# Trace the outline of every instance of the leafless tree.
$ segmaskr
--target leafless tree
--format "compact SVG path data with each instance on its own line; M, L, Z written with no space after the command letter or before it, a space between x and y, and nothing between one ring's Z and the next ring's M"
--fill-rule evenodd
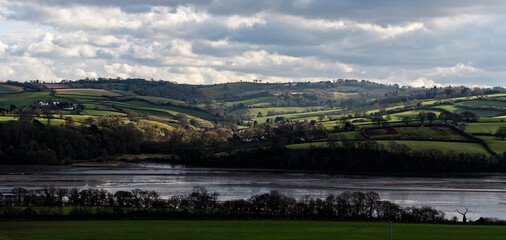
M465 212L461 212L457 209L456 211L460 214L462 215L462 222L465 223L467 222L466 213L467 215L468 210L469 209L465 208Z

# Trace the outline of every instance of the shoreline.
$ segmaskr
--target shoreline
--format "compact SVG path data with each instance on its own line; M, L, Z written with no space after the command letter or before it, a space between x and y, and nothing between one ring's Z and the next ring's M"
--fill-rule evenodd
M506 177L506 172L447 172L419 173L405 172L407 173L389 172L376 172L354 171L317 170L291 169L261 168L235 167L215 167L196 165L187 165L179 162L175 162L143 161L109 161L105 162L97 162L79 163L60 165L18 165L0 164L0 174L7 174L4 169L13 169L37 171L58 171L72 168L93 169L108 169L113 170L118 169L126 169L145 164L166 165L179 166L172 169L210 170L217 171L221 170L233 172L273 173L271 174L280 173L309 174L328 174L333 175L379 177L405 177L428 178L473 178L496 177Z

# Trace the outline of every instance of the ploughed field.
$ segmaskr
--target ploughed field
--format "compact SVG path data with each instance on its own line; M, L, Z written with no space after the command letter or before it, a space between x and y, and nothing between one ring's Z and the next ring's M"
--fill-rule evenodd
M46 240L72 239L76 240L83 239L142 239L146 240L153 239L364 239L390 239L390 223L340 222L286 221L185 221L163 220L135 221L129 220L127 221L23 221L1 222L0 227L0 239L10 239L15 240L19 239ZM392 228L392 238L410 240L434 239L457 240L502 239L506 234L506 226L447 225L425 224L401 224L393 223Z

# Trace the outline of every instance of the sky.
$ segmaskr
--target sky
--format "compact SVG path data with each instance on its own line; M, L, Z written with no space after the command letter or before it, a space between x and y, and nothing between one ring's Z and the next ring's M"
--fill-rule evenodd
M20 1L0 0L0 80L26 81L31 80L54 81L101 77L122 78L134 77L194 84L210 84L261 79L265 82L325 81L339 78L362 79L383 83L422 87L457 85L474 86L506 86L506 1L431 0L417 1L394 0L386 1L377 0L349 1L323 0L278 0L274 1L252 0L225 1L219 0L174 1L151 0L138 1L130 0L26 0Z

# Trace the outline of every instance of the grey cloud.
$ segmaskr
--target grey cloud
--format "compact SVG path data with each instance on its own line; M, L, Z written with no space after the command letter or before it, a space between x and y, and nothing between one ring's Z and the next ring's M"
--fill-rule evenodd
M506 35L505 19L506 4L501 1L452 1L448 0L412 1L269 1L265 0L251 1L161 1L156 0L138 1L98 1L57 0L41 1L29 0L21 2L0 0L0 6L8 10L0 13L7 20L40 27L39 31L14 33L1 36L0 41L7 45L0 60L7 67L15 70L14 75L1 77L28 76L19 72L20 67L11 64L31 66L35 62L45 77L77 78L86 74L135 74L140 77L175 78L190 82L211 81L215 76L215 82L254 76L289 79L352 77L403 83L422 78L442 84L460 82L471 86L479 80L482 85L503 85L506 69L506 45L503 40ZM62 16L69 15L69 9L76 7L95 15L76 21L78 16L57 17L55 10L61 10ZM438 73L439 68L451 68L460 64L476 70L451 73ZM41 37L48 32L56 37L45 43ZM29 47L36 43L48 44L37 47ZM79 74L65 68L80 69ZM259 62L247 59L259 57ZM37 78L35 70L28 72ZM349 66L353 71L345 70Z

